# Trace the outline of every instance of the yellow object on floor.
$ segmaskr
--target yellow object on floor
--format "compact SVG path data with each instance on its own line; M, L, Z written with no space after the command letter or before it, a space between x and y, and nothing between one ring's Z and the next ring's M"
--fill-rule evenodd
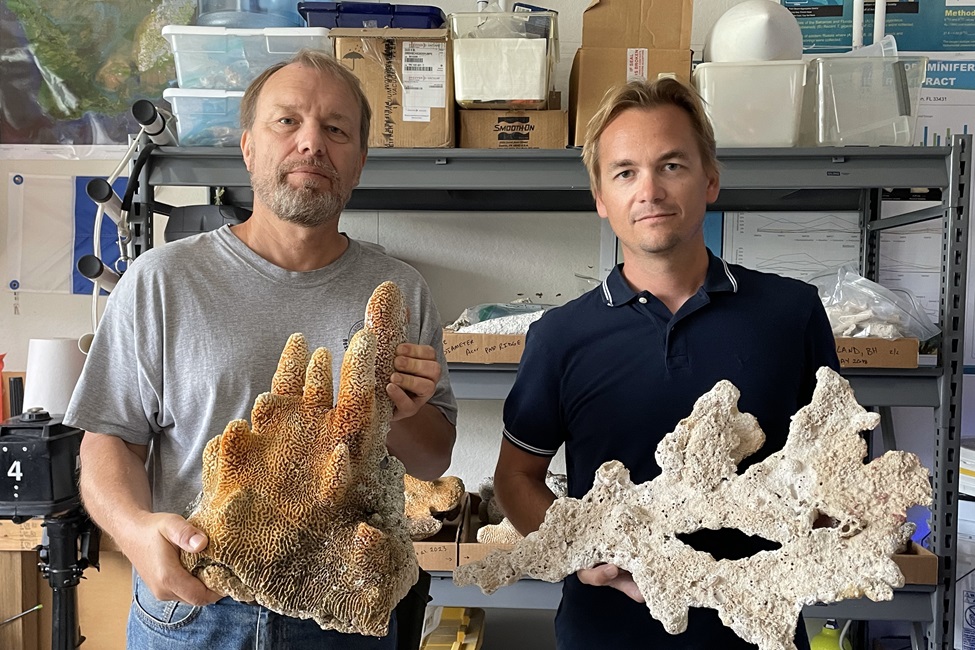
M477 608L444 607L442 611L439 625L421 643L420 650L480 650L483 640L484 610Z

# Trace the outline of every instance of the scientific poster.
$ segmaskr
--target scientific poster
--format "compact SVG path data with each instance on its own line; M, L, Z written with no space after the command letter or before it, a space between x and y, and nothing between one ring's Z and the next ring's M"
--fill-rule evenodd
M927 146L946 146L950 141L952 134L966 134L975 132L975 53L939 55L935 52L928 52L927 78L921 92L914 140L916 145ZM966 286L964 355L966 368L975 368L975 257L972 253L975 248L975 228L969 227L968 273ZM969 206L969 224L975 205L975 199Z
M886 2L885 33L895 37L899 52L935 51L975 51L975 0L899 0ZM796 17L802 31L805 54L813 54L848 51L852 46L853 0L782 0L782 4ZM865 0L864 8L863 43L868 46L872 41L874 1Z

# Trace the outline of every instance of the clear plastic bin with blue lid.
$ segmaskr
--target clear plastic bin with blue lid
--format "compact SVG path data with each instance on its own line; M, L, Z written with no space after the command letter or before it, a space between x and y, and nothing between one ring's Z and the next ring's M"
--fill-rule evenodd
M166 25L160 31L173 50L179 88L231 90L244 90L250 82L268 66L286 60L302 48L318 49L331 53L333 48L327 28L291 27L255 29L196 26Z
M219 147L239 145L242 132L240 124L240 105L244 92L209 89L193 89L169 88L163 91L163 98L171 104L176 119L178 139L180 146L198 146Z
M446 18L442 10L436 6L413 5L400 5L387 3L363 2L299 2L297 6L298 12L306 21L309 27L378 28L434 29L444 27Z

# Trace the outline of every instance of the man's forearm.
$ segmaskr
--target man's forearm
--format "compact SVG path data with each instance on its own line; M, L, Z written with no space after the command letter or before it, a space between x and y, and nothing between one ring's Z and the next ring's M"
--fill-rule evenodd
M407 473L422 480L433 480L441 477L450 465L451 454L456 436L456 430L439 409L426 403L416 414L411 417L393 422L387 438L387 447L390 453L398 458L405 465Z
M495 496L499 500L506 517L522 535L526 536L540 527L544 519L546 511L556 498L544 482L523 473L496 474L494 482Z
M151 493L143 458L117 437L96 433L86 433L81 446L81 467L80 490L85 508L97 525L112 537L124 550L127 545L126 534L133 531L132 520L151 511Z

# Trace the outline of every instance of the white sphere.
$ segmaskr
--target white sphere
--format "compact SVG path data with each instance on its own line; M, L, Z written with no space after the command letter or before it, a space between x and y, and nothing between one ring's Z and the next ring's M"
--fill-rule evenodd
M795 60L802 59L802 34L797 20L789 10L773 0L746 0L727 10L714 24L705 41L703 56L704 62L725 62Z

